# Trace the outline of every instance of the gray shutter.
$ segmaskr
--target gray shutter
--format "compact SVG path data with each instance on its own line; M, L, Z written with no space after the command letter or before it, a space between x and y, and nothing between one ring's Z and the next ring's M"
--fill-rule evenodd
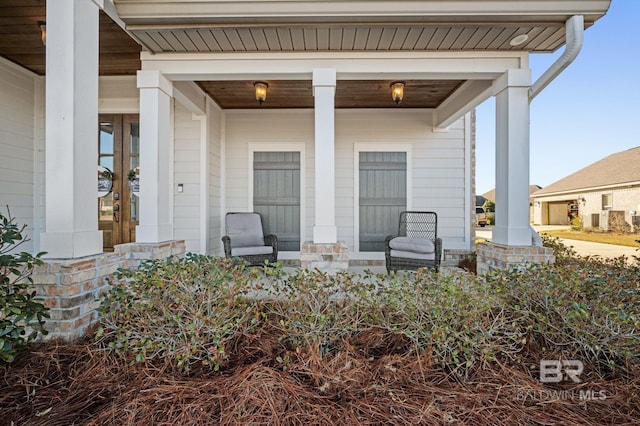
M273 234L278 237L279 251L300 251L300 152L254 152L254 191L253 195L254 211L260 213L262 217L265 234Z
M359 159L359 191L360 195L359 204L359 236L361 252L377 252L384 251L384 240L387 235L397 234L399 215L406 207L406 173L407 165L405 152L360 152Z

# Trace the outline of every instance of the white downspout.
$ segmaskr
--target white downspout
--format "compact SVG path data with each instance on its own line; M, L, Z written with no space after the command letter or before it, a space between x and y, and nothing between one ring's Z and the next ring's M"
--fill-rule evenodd
M566 21L566 47L563 53L538 79L529 89L529 103L567 67L572 63L580 51L583 44L584 26L584 19L582 15L574 15Z
M579 53L583 45L584 27L584 19L582 15L574 15L566 21L566 45L565 50L561 56L535 81L529 89L529 103L565 69L572 63ZM531 226L532 242L533 246L542 247L542 242L540 236Z

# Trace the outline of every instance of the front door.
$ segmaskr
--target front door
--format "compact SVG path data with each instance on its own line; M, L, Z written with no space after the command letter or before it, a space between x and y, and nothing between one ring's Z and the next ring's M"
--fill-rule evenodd
M139 200L138 195L139 155L139 121L137 115L100 115L99 120L98 157L98 164L102 170L107 169L111 174L111 187L110 191L99 192L98 205L99 230L103 230L103 251L113 251L113 246L135 241L135 228L138 223Z

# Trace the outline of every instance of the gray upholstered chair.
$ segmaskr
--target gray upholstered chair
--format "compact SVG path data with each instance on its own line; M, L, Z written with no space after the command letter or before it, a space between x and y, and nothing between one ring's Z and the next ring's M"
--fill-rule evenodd
M225 215L226 234L222 239L226 257L237 257L245 260L252 265L261 265L267 260L272 263L277 261L278 247L278 241L276 235L264 235L263 230L261 216L257 213L230 212Z
M405 211L400 214L398 236L388 236L385 241L385 254L387 273L408 269L414 270L425 267L432 268L437 272L439 270L442 252L442 241L437 236L437 216L435 212Z

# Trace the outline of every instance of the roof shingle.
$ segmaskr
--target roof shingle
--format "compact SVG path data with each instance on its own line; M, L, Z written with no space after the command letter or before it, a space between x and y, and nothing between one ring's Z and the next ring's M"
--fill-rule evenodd
M577 190L584 190L606 186L622 185L634 182L640 182L640 147L636 147L610 155L551 184L536 192L534 196Z

